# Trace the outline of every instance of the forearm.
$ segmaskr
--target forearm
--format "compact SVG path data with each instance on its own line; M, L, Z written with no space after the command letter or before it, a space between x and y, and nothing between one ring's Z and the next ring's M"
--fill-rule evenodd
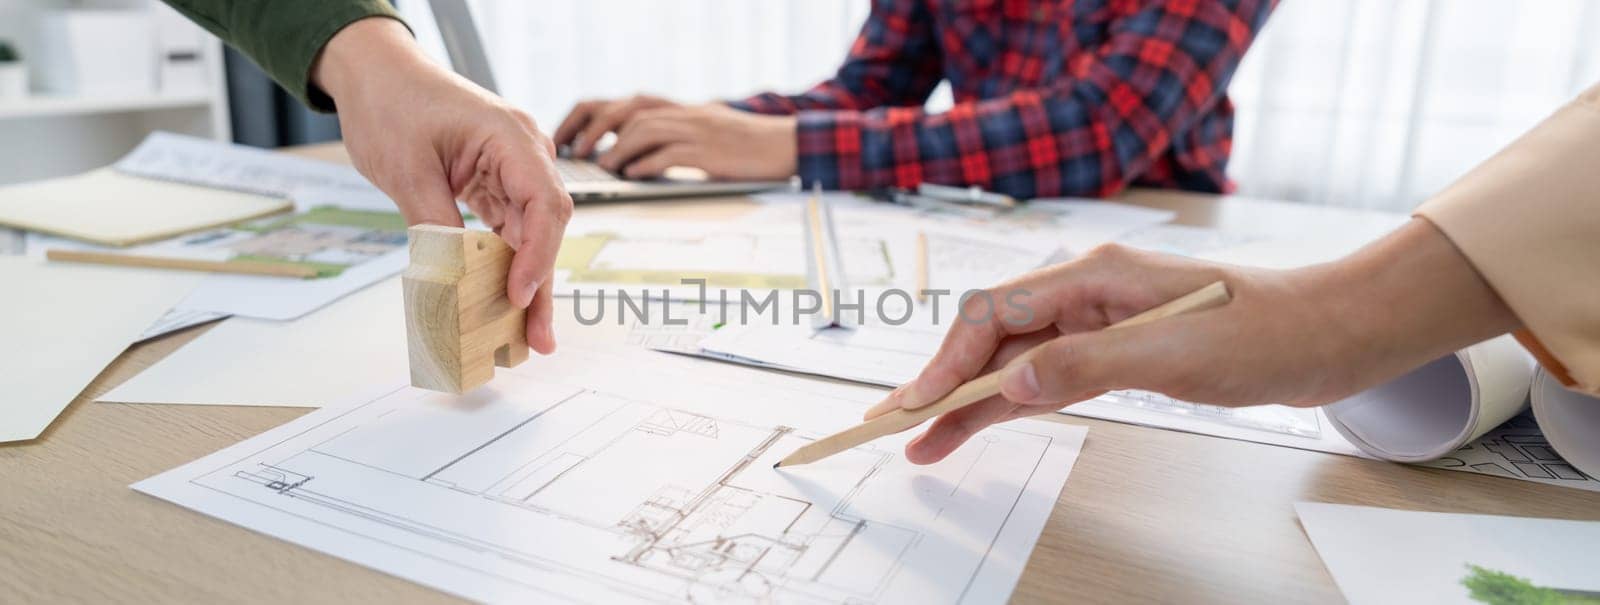
M311 81L314 86L323 90L335 101L357 93L365 88L363 81L370 78L392 79L398 73L414 72L420 70L443 70L430 61L413 40L408 29L398 21L387 19L363 19L349 25L332 38L317 57L311 69ZM375 63L373 57L381 57L383 61Z
M1310 310L1305 320L1324 323L1327 328L1347 333L1350 337L1327 340L1344 350L1330 352L1333 359L1365 359L1383 365L1382 373L1391 378L1460 349L1518 328L1518 319L1456 246L1429 221L1415 218L1397 230L1340 261L1299 270L1296 282L1304 285L1302 300Z
M792 115L802 111L835 110L863 110L886 106L922 106L943 78L943 56L934 34L934 20L925 2L875 2L868 17L844 62L833 77L800 94L763 93L727 103L734 108L750 112L772 115Z

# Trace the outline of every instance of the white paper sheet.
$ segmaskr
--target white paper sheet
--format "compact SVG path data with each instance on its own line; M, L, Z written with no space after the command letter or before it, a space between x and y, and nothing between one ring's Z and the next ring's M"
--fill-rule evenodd
M1123 245L1152 251L1185 256L1195 256L1238 247L1271 239L1260 235L1228 231L1215 228L1172 224L1159 224L1135 230L1117 237L1116 242Z
M1295 504L1301 524L1345 597L1354 604L1383 603L1555 603L1566 597L1585 604L1600 598L1600 522L1405 511L1368 507L1304 502ZM1496 601L1473 596L1474 587L1485 593L1524 600Z
M601 351L570 348L502 372L490 385L464 398L399 387L312 414L195 462L134 485L135 489L234 523L470 599L494 602L632 602L745 600L759 602L1001 603L1012 591L1082 445L1086 429L1054 423L1022 422L984 430L943 463L911 467L898 453L908 435L889 437L818 463L779 471L771 464L808 440L854 424L878 391L775 375L627 347Z
M398 277L359 292L297 321L279 322L237 317L226 320L100 398L100 402L321 407L396 375L405 376L408 367L401 287Z
M0 283L8 284L0 299L0 375L0 442L31 439L43 432L59 413L150 324L197 283L195 275L148 270L48 263L22 257L0 257Z
M869 229L896 226L940 230L996 241L1002 241L1033 250L1047 257L1059 247L1080 253L1097 245L1113 241L1130 232L1167 222L1177 215L1173 212L1120 203L1086 199L1032 200L1010 210L976 210L963 208L956 211L923 210L874 201L856 194L832 193L825 194L834 211L835 223L839 229ZM746 217L745 221L800 225L800 210L811 193L770 193L755 196L764 206L762 210Z
M115 164L117 170L126 174L195 185L286 198L307 187L341 190L351 195L370 195L377 190L351 167L244 146L166 132L157 132L150 135L135 149Z
M143 331L139 337L140 341L152 339L184 329L220 320L230 316L226 314L206 311L184 311L171 309Z

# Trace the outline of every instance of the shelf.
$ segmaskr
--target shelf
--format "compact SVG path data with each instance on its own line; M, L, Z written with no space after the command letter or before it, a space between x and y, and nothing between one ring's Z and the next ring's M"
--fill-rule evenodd
M126 113L171 109L209 106L213 100L208 93L199 93L179 95L155 94L115 97L85 97L37 95L21 99L0 99L0 120L42 117L52 117L91 114Z

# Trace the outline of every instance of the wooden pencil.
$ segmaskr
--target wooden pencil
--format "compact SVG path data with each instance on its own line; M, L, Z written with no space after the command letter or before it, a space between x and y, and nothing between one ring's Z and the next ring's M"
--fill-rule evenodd
M47 260L121 266L197 271L219 273L300 278L312 278L318 275L317 268L301 265L252 261L219 261L163 257L64 249L51 249L46 252Z
M918 304L926 303L928 297L929 279L928 240L926 232L918 232L916 242L916 300Z
M956 410L999 394L1001 371L995 371L981 376L958 387L936 403L914 410L898 409L840 432L815 441L800 448L774 465L777 468L812 463L884 436L912 428L930 419ZM1218 307L1230 301L1231 296L1225 283L1219 281L1105 328L1111 330L1135 326L1182 314ZM1045 345L1040 345L1018 357L1024 359Z

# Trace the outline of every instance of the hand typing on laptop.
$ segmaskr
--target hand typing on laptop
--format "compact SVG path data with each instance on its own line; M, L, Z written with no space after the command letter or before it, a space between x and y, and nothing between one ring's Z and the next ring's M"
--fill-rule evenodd
M595 100L579 103L556 131L555 142L559 145L571 145L575 157L586 157L595 152L596 142L608 132L616 133L616 143L597 157L600 165L610 171L634 179L662 177L670 167L688 167L702 170L715 181L772 181L786 179L796 173L796 119L792 116L771 116L740 111L719 103L690 106L654 97L638 96L621 100Z

